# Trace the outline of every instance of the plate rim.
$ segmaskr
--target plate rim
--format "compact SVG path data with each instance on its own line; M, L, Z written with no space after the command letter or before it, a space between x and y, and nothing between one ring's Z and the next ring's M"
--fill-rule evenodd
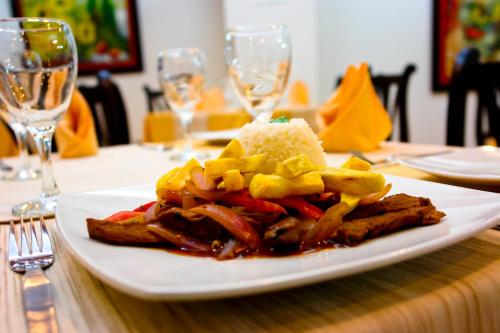
M62 221L60 204L56 212L56 223L62 240L74 258L97 278L107 284L125 293L142 299L170 301L189 301L213 299L221 299L231 297L242 296L299 287L310 284L343 277L369 271L401 262L436 251L469 238L480 232L500 223L500 212L495 214L482 224L468 224L462 227L460 234L447 234L422 243L415 244L404 248L405 252L401 253L401 249L392 251L388 253L383 253L350 263L346 263L342 267L336 266L319 267L303 271L298 271L277 276L266 277L244 281L210 284L209 288L205 285L162 287L139 286L135 283L119 277L113 276L109 272L94 265L89 257L79 252L77 248L70 242L71 236ZM71 199L71 197L91 193L102 192L102 190L67 193L61 195L60 202ZM144 188L151 184L128 187L115 187L107 190L123 190L133 188ZM434 184L447 187L458 187L410 178L414 181ZM391 179L409 180L409 178L390 176ZM485 192L493 195L500 195L494 192ZM471 189L465 189L469 191L484 192ZM326 248L324 251L334 251ZM246 260L261 260L248 258Z

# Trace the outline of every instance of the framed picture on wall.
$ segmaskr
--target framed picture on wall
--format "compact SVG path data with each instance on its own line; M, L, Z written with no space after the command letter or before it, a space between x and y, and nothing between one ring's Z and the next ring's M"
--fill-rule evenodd
M445 91L450 81L455 60L459 52L465 48L475 47L480 53L480 62L500 61L500 0L434 0L433 55L433 91Z
M74 34L78 49L79 75L89 75L104 69L114 72L120 72L141 71L143 67L140 46L136 5L135 0L59 0L55 1L41 0L12 0L12 8L15 17L48 17L62 19L69 24Z

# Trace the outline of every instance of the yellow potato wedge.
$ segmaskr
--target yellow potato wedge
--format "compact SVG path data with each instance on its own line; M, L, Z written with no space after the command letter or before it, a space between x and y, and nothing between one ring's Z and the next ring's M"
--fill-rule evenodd
M270 175L258 174L253 177L249 189L252 197L257 198L275 199L298 195L304 195L318 193L322 193L324 189L324 185L320 173L317 171L312 171L295 178L291 180L278 175Z
M223 175L223 177L224 187L227 192L239 191L243 189L244 187L244 179L243 175L239 172L239 170L234 169L226 171Z
M311 171L317 170L317 166L304 154L302 154L289 158L284 161L279 163L276 168L276 174L289 179L293 178Z
M340 193L345 193L363 195L383 191L385 184L385 180L383 175L367 171L363 171L339 168L327 167L320 170L321 176L324 182L325 188L329 191Z
M186 181L190 179L190 172L192 168L196 166L201 166L195 159L191 159L182 167L177 167L173 169L169 172L163 175L158 181L156 185L156 192L160 189L166 189L174 191L180 191L184 188Z
M263 154L258 154L247 157L244 157L239 159L235 158L221 158L213 160L209 160L205 162L205 173L209 176L215 178L221 177L226 171L233 169L239 170L241 173L252 172L257 172L259 169L264 159L265 155Z
M221 153L218 158L236 158L238 159L242 157L245 153L244 149L241 143L238 139L234 139L229 142L229 143L223 150Z
M363 171L369 171L371 167L371 165L367 162L357 157L353 156L352 156L344 162L341 166L341 168L348 169Z

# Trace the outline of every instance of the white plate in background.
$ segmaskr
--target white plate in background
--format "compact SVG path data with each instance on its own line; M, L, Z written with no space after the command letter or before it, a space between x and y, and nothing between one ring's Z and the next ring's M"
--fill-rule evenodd
M399 163L425 172L446 178L475 183L500 183L500 148L488 146L467 148L454 151L449 153L432 156L422 157L409 157L397 159Z

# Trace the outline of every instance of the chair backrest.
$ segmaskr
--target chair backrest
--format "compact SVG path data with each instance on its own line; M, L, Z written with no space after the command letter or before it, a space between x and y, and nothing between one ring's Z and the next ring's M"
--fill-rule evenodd
M96 130L100 146L106 146L124 144L130 143L129 130L128 126L126 109L123 100L119 87L112 81L111 76L108 71L100 71L97 76L98 82L97 86L80 86L79 89L86 99L91 109L96 125Z
M448 91L448 98L447 121L446 143L449 145L464 146L465 142L465 120L467 95L471 92L477 93L478 100L476 117L475 132L477 144L482 145L488 137L495 138L497 144L500 143L500 108L499 104L500 88L500 62L483 63L479 63L479 51L472 49L467 49L462 51L457 59Z
M385 108L389 113L394 124L395 117L399 117L399 140L402 142L409 142L408 117L407 112L408 90L409 80L412 73L416 71L416 65L412 64L408 64L401 74L381 74L373 75L370 66L371 79L377 93ZM337 79L337 87L341 82L342 78Z
M148 85L143 85L143 89L146 95L146 98L149 112L158 111L162 111L171 110L171 108L168 102L165 98L163 92L160 90L155 90L151 89Z

